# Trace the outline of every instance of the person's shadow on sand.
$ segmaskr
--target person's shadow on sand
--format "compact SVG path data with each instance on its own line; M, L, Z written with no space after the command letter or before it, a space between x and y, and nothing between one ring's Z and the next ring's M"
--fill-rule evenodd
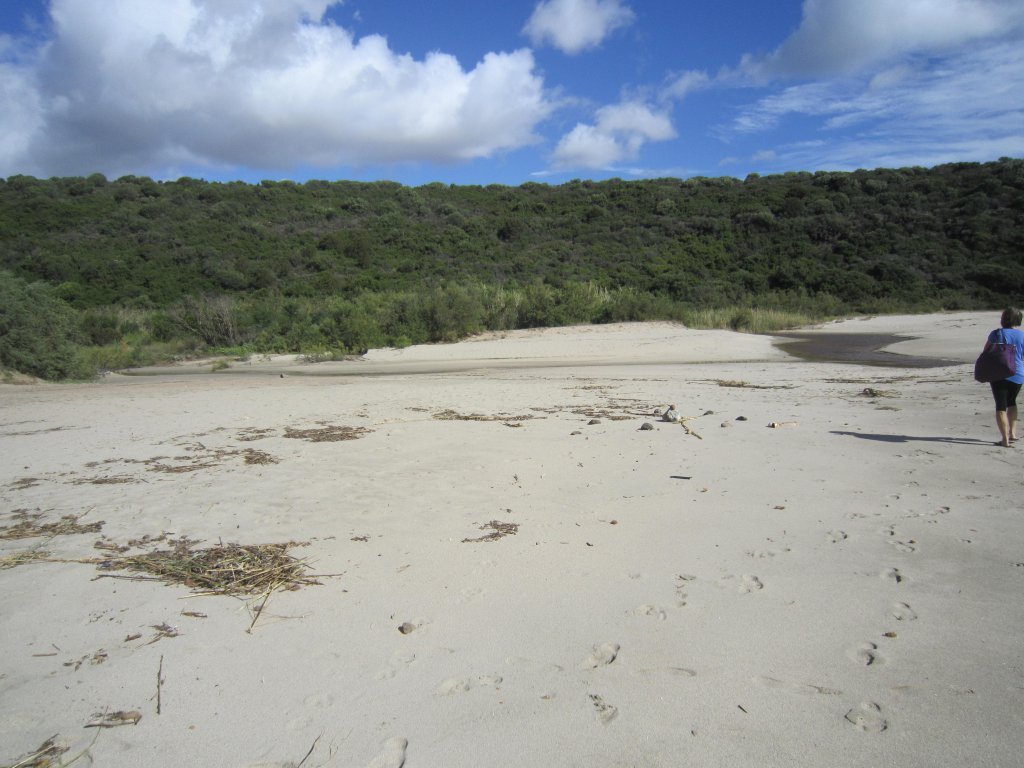
M918 436L887 434L866 433L833 430L831 433L836 435L854 437L862 439L894 443L925 442L934 442L955 444L991 446L992 442L974 438L947 437L937 436Z

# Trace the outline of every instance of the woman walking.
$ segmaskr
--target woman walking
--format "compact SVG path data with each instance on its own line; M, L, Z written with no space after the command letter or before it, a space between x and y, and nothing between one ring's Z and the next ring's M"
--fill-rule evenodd
M1022 322L1022 311L1016 308L1006 308L1001 315L1001 328L991 331L985 346L985 350L997 343L1012 344L1015 348L1016 369L1014 374L1004 379L991 383L996 409L996 422L1001 439L997 444L1007 448L1018 439L1017 422L1018 417L1017 398L1024 380L1024 363L1021 358L1024 353L1024 333L1019 329Z

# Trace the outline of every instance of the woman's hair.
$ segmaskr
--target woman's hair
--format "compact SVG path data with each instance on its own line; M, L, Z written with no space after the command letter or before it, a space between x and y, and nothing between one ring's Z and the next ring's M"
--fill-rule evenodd
M1003 310L1001 317L1001 326L1004 328L1010 328L1019 327L1022 322L1022 312L1019 308L1010 307Z

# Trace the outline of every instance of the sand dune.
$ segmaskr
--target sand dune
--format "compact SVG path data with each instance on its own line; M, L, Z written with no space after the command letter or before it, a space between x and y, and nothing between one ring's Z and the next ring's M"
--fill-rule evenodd
M969 365L997 316L962 313L830 323L818 333L881 332L917 336L892 351L964 361L936 368L873 367L796 361L761 337L650 324L519 332L444 346L373 351L361 361L312 365L276 358L211 374L167 368L149 376L110 376L95 384L0 386L0 765L10 765L51 742L67 761L85 749L102 766L626 766L1017 765L1024 745L1021 589L1024 579L1020 449L998 449L987 388L972 382ZM220 546L285 544L318 583L230 596L116 567L124 557L169 551L176 544L193 552ZM682 423L659 422L654 413L676 404Z

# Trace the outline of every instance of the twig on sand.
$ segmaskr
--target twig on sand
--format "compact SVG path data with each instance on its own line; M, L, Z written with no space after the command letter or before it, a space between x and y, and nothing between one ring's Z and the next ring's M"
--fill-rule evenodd
M161 715L161 698L162 676L163 655L161 655L158 668L156 698L156 715Z
M264 598L256 611L249 627L246 631L250 635L253 629L270 597L271 594L278 585L276 582L270 586Z
M108 728L131 724L136 725L142 718L142 714L137 710L119 711L108 713L95 713L92 720L83 727L89 728L91 727L98 728Z
M323 734L319 734L314 740L311 746L306 754L300 762L296 766L296 768L301 768L302 764L303 765L313 752L316 746L322 735Z

